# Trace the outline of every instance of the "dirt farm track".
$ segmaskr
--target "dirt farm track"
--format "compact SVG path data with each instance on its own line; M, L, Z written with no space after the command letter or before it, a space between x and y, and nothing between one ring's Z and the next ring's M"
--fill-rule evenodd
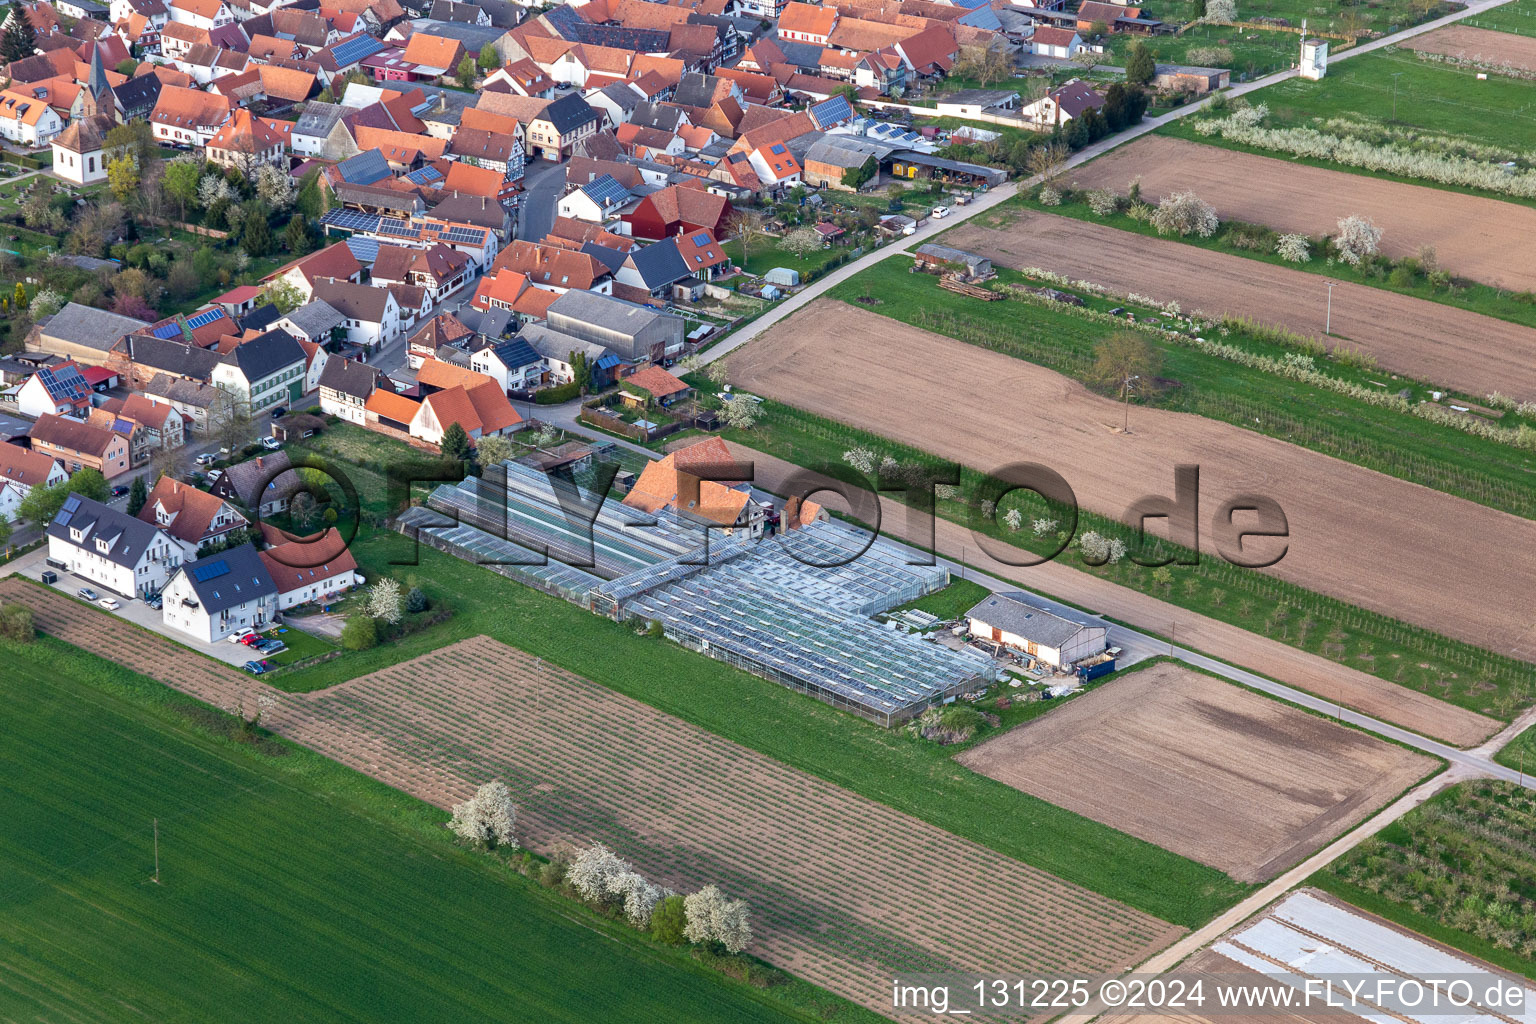
M877 1011L889 1006L888 980L892 972L1092 973L1131 966L1174 941L1184 930L795 770L482 635L309 695L285 693L59 593L5 578L0 596L30 605L41 630L225 709L272 699L262 723L287 738L443 808L463 799L485 779L502 778L515 793L520 841L540 853L603 841L653 880L687 892L712 881L753 908L754 954Z
M958 756L958 760L975 771L1222 870L1243 882L1266 881L1299 861L1391 799L1435 766L1428 758L1180 666L1162 663L1132 673Z
M1401 45L1409 49L1467 59L1474 59L1504 64L1528 70L1536 70L1536 38L1457 24L1444 27L1432 32L1404 40Z
M987 228L974 220L943 236L944 243L989 256L1001 267L1036 266L1097 283L1121 293L1136 292L1162 300L1176 299L1185 309L1244 316L1322 339L1328 279L1315 274L1092 223L1025 210L1004 229ZM1341 283L1334 288L1332 321L1334 334L1375 356L1386 370L1479 396L1495 390L1536 400L1536 330L1460 309L1359 284Z
M1008 356L933 334L840 302L822 298L731 356L732 378L743 388L983 470L1024 459L1043 462L1065 476L1083 507L1118 517L1145 494L1170 494L1175 464L1200 465L1201 548L1214 555L1208 514L1234 495L1257 492L1277 499L1288 516L1291 539L1288 554L1269 572L1311 589L1500 652L1536 662L1536 524L1226 424L1153 408L1132 409L1132 435L1118 434L1121 407L1059 374Z

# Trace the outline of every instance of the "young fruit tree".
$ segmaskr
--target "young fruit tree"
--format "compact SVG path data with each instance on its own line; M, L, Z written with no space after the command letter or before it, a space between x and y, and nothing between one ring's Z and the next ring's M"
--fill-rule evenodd
M820 235L814 228L804 227L789 231L778 244L778 249L802 258L821 248L823 242Z
M403 596L399 583L385 576L368 589L368 615L391 624L398 622L403 614Z
M1281 235L1277 242L1276 251L1285 261L1295 263L1307 263L1311 257L1311 250L1310 241L1306 235L1297 233Z
M1160 234L1194 235L1203 238L1211 238L1219 225L1219 220L1213 207L1189 191L1172 193L1161 198L1152 218L1152 223Z
M1214 22L1234 22L1238 20L1238 14L1236 0L1207 0L1205 15L1206 20Z
M1351 215L1338 221L1339 232L1333 243L1339 259L1352 266L1357 266L1365 259L1378 254L1382 231L1370 219L1359 215Z
M721 411L722 417L726 424L734 429L745 430L753 428L758 422L760 418L760 408L757 403L739 396L724 404Z
M728 900L716 885L708 885L684 899L686 922L684 933L688 940L695 943L718 942L730 953L737 953L746 947L751 939L747 905L741 900Z
M516 809L508 789L501 781L493 781L480 786L471 798L454 806L449 827L461 839L492 848L516 849L518 845L515 837Z

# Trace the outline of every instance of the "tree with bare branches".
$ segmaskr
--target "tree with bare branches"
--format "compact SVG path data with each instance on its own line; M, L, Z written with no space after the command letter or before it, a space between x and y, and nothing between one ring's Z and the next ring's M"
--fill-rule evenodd
M1110 335L1098 342L1095 347L1095 360L1089 372L1089 381L1116 391L1124 405L1124 418L1122 432L1129 433L1129 403L1132 396L1150 397L1156 390L1156 374L1160 366L1159 354L1141 332L1121 331Z

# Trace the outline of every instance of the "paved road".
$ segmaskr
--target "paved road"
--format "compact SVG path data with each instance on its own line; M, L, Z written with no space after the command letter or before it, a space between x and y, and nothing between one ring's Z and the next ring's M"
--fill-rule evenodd
M517 238L537 240L548 234L555 218L555 208L565 185L565 165L550 163L541 160L531 162L526 169L523 184L525 190L518 214Z

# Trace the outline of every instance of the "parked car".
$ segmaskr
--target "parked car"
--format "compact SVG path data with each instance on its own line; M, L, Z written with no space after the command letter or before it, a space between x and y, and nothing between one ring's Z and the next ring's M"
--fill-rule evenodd
M287 409L280 406L273 409L270 413L271 419L276 420L281 418L286 415Z
M99 599L99 595L95 591L90 588L82 588L77 592L77 596L87 601L95 601Z
M112 611L118 610L121 606L120 602L113 598L109 597L99 599L97 603L103 608Z
M163 598L158 594L148 596L144 600L145 605L155 610L160 610L163 605Z
M231 634L228 638L229 642L234 643L247 643L246 637L255 637L255 631L249 628L244 628Z
M281 444L273 435L268 435L261 438L259 442L262 447L267 450L277 450L281 448Z
M127 486L121 485L117 485L111 488L111 493L113 497L118 497L129 493L130 488Z
M243 637L240 642L245 645L251 647L257 647L265 642L261 636L253 632Z
M249 661L244 664L244 669L254 675L258 675L262 674L267 670L263 663L256 661Z
M930 216L934 219L941 219L947 216L950 212L948 208L944 206L937 206L932 209Z
M198 466L211 466L218 458L212 453L205 453L197 456L195 461Z

